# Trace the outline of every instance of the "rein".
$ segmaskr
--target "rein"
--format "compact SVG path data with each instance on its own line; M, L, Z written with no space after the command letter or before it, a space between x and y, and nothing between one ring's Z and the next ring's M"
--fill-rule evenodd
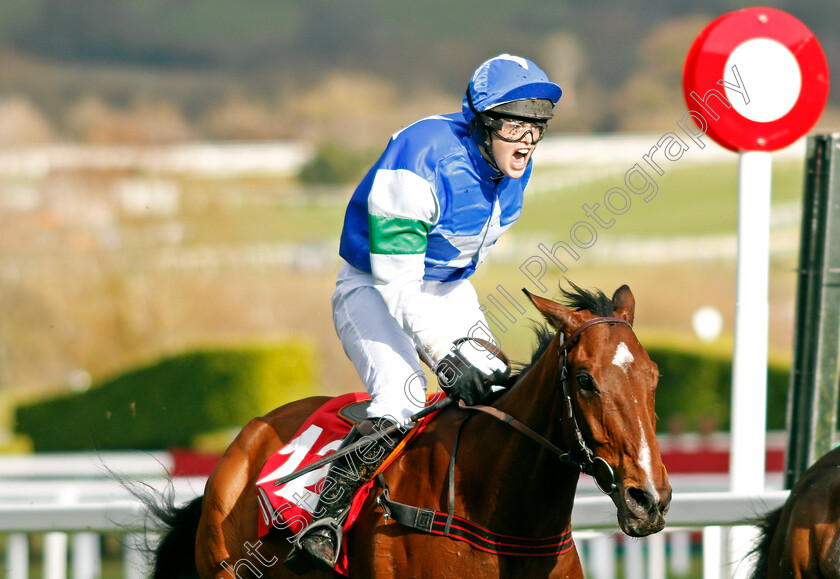
M602 458L595 456L584 440L577 421L571 399L569 382L568 353L574 346L582 333L588 328L598 324L607 323L611 325L622 324L632 328L631 324L622 318L612 317L598 317L587 321L577 328L567 340L561 344L559 351L559 378L563 396L563 402L566 418L570 420L573 428L575 449L567 451L562 450L521 422L509 414L490 406L479 405L467 406L460 401L460 407L467 410L480 411L512 427L558 457L562 462L567 463L593 478L598 488L607 495L613 495L617 490L614 473L609 464ZM599 470L607 476L606 481L599 480Z

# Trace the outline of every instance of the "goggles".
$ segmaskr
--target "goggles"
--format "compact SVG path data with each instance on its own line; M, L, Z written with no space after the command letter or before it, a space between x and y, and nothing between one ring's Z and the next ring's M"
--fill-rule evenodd
M532 143L538 143L543 137L547 126L545 122L525 121L513 119L498 119L483 115L484 124L492 129L493 133L502 140L510 143L519 142L523 140L527 134L531 134Z

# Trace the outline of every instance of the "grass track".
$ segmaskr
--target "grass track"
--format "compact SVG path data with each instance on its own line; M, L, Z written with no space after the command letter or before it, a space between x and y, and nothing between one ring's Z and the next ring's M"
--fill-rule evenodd
M655 196L646 203L641 196L633 195L629 211L613 217L604 207L604 193L613 187L625 187L621 174L566 188L561 188L527 199L521 218L513 230L516 234L567 231L578 221L586 219L582 204L592 207L597 203L602 207L595 213L606 222L613 218L616 222L607 233L618 236L657 236L721 234L735 232L737 224L737 164L690 166L675 168L656 180L658 190ZM801 199L804 170L802 163L785 163L774 166L772 201L777 203ZM550 171L551 178L562 181L562 173ZM537 168L535 182L540 183Z

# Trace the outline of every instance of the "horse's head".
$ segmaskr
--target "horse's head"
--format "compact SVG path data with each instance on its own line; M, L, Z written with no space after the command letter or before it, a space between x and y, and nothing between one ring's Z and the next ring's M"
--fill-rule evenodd
M637 537L661 531L665 524L665 516L671 500L671 490L656 438L654 400L658 377L658 369L639 342L632 329L635 301L627 285L617 289L611 301L603 293L581 290L572 284L577 293L564 292L572 308L554 301L528 294L535 306L556 330L565 337L566 372L562 371L563 353L559 353L560 388L565 388L573 420L568 417L568 407L562 413L564 445L583 455L583 467L587 466L600 486L611 486L610 468L614 474L615 487L610 494L617 507L619 525L626 534ZM609 321L598 323L591 321L600 318L618 318L627 322ZM561 351L558 339L550 346Z

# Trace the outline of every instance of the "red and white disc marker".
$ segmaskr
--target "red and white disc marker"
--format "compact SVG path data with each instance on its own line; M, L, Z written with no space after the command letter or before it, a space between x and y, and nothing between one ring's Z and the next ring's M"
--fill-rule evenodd
M813 33L798 19L778 9L756 7L728 13L711 22L696 38L687 55L683 77L683 89L688 108L702 114L707 122L706 133L719 144L734 151L775 151L788 146L806 134L816 124L827 102L829 89L829 70L823 50ZM731 106L727 107L712 90L725 97Z

